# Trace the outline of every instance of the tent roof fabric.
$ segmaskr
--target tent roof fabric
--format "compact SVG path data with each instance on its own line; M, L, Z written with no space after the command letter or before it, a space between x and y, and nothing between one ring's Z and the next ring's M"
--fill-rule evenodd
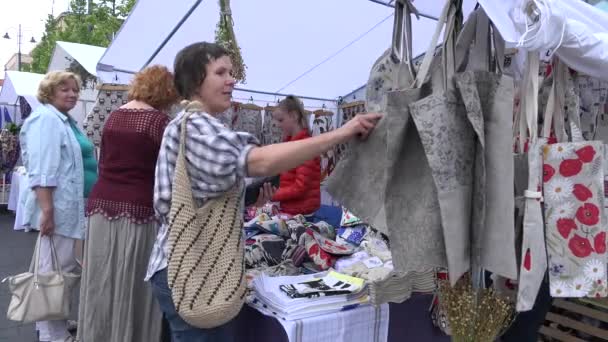
M97 64L106 50L106 48L89 45L69 42L58 41L54 50L48 70L50 71L55 70L64 70L69 67L70 61L69 59L74 59L87 70L90 74L95 75L97 74Z
M36 97L39 85L45 75L32 73L15 71L6 71L4 84L0 92L0 103L10 104L14 104L18 101L18 96L23 96L34 110L40 104Z
M320 0L298 1L268 0L246 1L232 1L232 11L235 22L235 30L247 69L247 82L241 88L271 92L290 93L322 98L338 98L367 82L373 62L391 45L394 9L366 0ZM175 2L168 7L165 0L140 0L97 66L98 75L104 83L128 84L133 72L137 72L150 60L150 65L161 64L172 68L174 58L178 51L189 44L199 41L214 41L216 24L219 18L219 9L217 1L186 0ZM434 20L422 18L413 21L413 54L417 55L425 51L436 24ZM414 3L422 13L437 16L444 2L428 1ZM196 3L200 3L155 56L156 51ZM473 8L476 1L464 0L465 17Z

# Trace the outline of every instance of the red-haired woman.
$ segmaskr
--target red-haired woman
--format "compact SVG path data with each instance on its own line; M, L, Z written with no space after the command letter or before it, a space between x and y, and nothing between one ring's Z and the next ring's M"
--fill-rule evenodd
M88 218L88 233L86 238L78 330L79 340L89 342L155 342L160 340L162 316L149 285L144 281L147 264L157 233L157 224L153 207L153 194L156 162L164 130L170 119L167 112L177 100L178 96L173 84L173 75L165 67L153 66L143 70L134 77L129 93L129 102L112 113L105 124L102 136L99 165L99 179L89 197L86 210Z

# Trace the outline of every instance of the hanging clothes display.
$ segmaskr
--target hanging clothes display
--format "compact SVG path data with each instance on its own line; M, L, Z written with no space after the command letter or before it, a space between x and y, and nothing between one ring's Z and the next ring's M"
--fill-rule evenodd
M333 122L333 117L334 113L329 111L321 110L313 112L314 116L312 128L312 136L315 136L326 133L334 129ZM335 166L335 149L331 149L321 155L321 183L330 175L333 170Z
M580 108L581 128L583 132L583 137L587 140L597 140L608 141L608 81L603 81L586 75L578 74L575 77L575 84L578 96L580 97Z
M366 106L364 101L357 101L353 102L347 103L340 105L339 110L339 114L341 111L341 118L340 125L343 125L354 117L358 114L366 112ZM342 159L347 153L348 145L346 144L340 144L335 147L336 163Z
M85 119L83 124L83 128L86 132L88 138L94 143L96 147L100 147L102 130L105 123L111 112L115 110L128 102L128 86L104 84L100 86L97 100L92 110Z
M235 114L236 110L234 106L229 106L231 107L224 112L216 116L216 120L217 119L227 128L233 130L233 123L235 116Z
M19 122L22 122L30 115L32 111L31 107L27 101L23 96L19 96L19 105L21 117L21 121Z
M261 143L264 145L276 144L282 142L283 138L281 129L273 118L272 114L276 107L272 106L266 106L264 109L264 116L262 134L262 139Z
M255 137L261 142L262 140L262 107L252 104L242 104L234 101L233 105L234 115L232 121L232 129L235 131L245 132L249 133Z

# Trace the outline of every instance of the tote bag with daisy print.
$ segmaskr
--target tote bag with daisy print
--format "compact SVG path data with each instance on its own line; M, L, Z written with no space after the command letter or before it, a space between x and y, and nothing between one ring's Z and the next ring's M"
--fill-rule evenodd
M560 143L543 147L543 176L545 204L546 241L550 282L550 290L552 297L603 297L608 296L606 266L606 218L604 210L604 144L600 141L584 141L580 129L580 122L578 116L578 96L572 91L573 84L566 66L558 62L555 69L553 84L553 101L548 101L548 111L555 114L555 126ZM563 123L566 116L570 127L570 142L563 142L568 137L556 123Z
M543 153L544 157L543 174L545 201L546 243L549 259L550 289L552 297L603 297L607 296L606 253L606 233L604 211L604 172L603 167L604 155L602 142L571 142L544 146Z

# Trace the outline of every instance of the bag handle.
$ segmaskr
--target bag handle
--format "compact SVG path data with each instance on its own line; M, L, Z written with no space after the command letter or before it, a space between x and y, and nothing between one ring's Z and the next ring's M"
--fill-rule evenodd
M395 10L393 31L392 48L391 57L394 62L406 64L408 70L413 77L416 74L413 66L412 33L412 20L411 15L414 14L419 20L419 12L410 0L395 0Z
M424 83L429 72L431 64L435 56L435 51L438 43L439 37L444 27L446 27L444 38L444 42L448 40L450 36L450 28L453 32L456 11L454 2L456 0L447 0L437 21L437 25L417 74L413 86L415 88L420 88ZM445 56L446 52L444 52L444 59L448 59Z
M539 79L538 74L540 63L540 59L538 51L530 51L527 56L526 67L523 81L520 88L520 96L519 119L519 138L518 145L520 154L524 152L524 148L529 132L530 136L530 145L538 139L538 99Z
M564 112L565 110L565 100L567 97L566 90L569 80L569 69L567 65L560 60L556 59L555 75L554 79L555 89L555 109L554 109L559 116L555 119L560 121L560 127L565 127L565 122L566 116ZM567 119L570 126L570 141L575 142L584 141L581 130L580 117L578 114L578 108L569 108L567 115ZM568 141L568 136L566 133L564 128L560 129L560 137L557 138L559 142L561 137L563 141Z
M502 73L504 69L504 62L505 42L501 35L494 27L485 11L481 7L470 14L458 36L455 48L456 71L461 72L465 70L496 71ZM492 47L494 47L494 54L492 54ZM470 45L474 43L473 48Z
M40 248L42 236L39 232L32 259L30 265L30 272L34 271L33 272L34 276L34 284L38 284L39 273L40 255ZM63 277L61 266L59 262L58 257L55 246L53 237L52 235L47 237L49 240L49 244L51 252L53 270L57 271L60 277L64 278Z
M570 127L570 138L565 130L565 122L566 118L565 111L566 86L568 82L569 72L568 67L558 59L555 59L552 75L552 83L544 114L543 137L549 137L551 129L554 124L556 138L558 142L566 142L570 141L575 142L584 141L580 127L580 117L574 114L577 111L569 110L567 117Z

